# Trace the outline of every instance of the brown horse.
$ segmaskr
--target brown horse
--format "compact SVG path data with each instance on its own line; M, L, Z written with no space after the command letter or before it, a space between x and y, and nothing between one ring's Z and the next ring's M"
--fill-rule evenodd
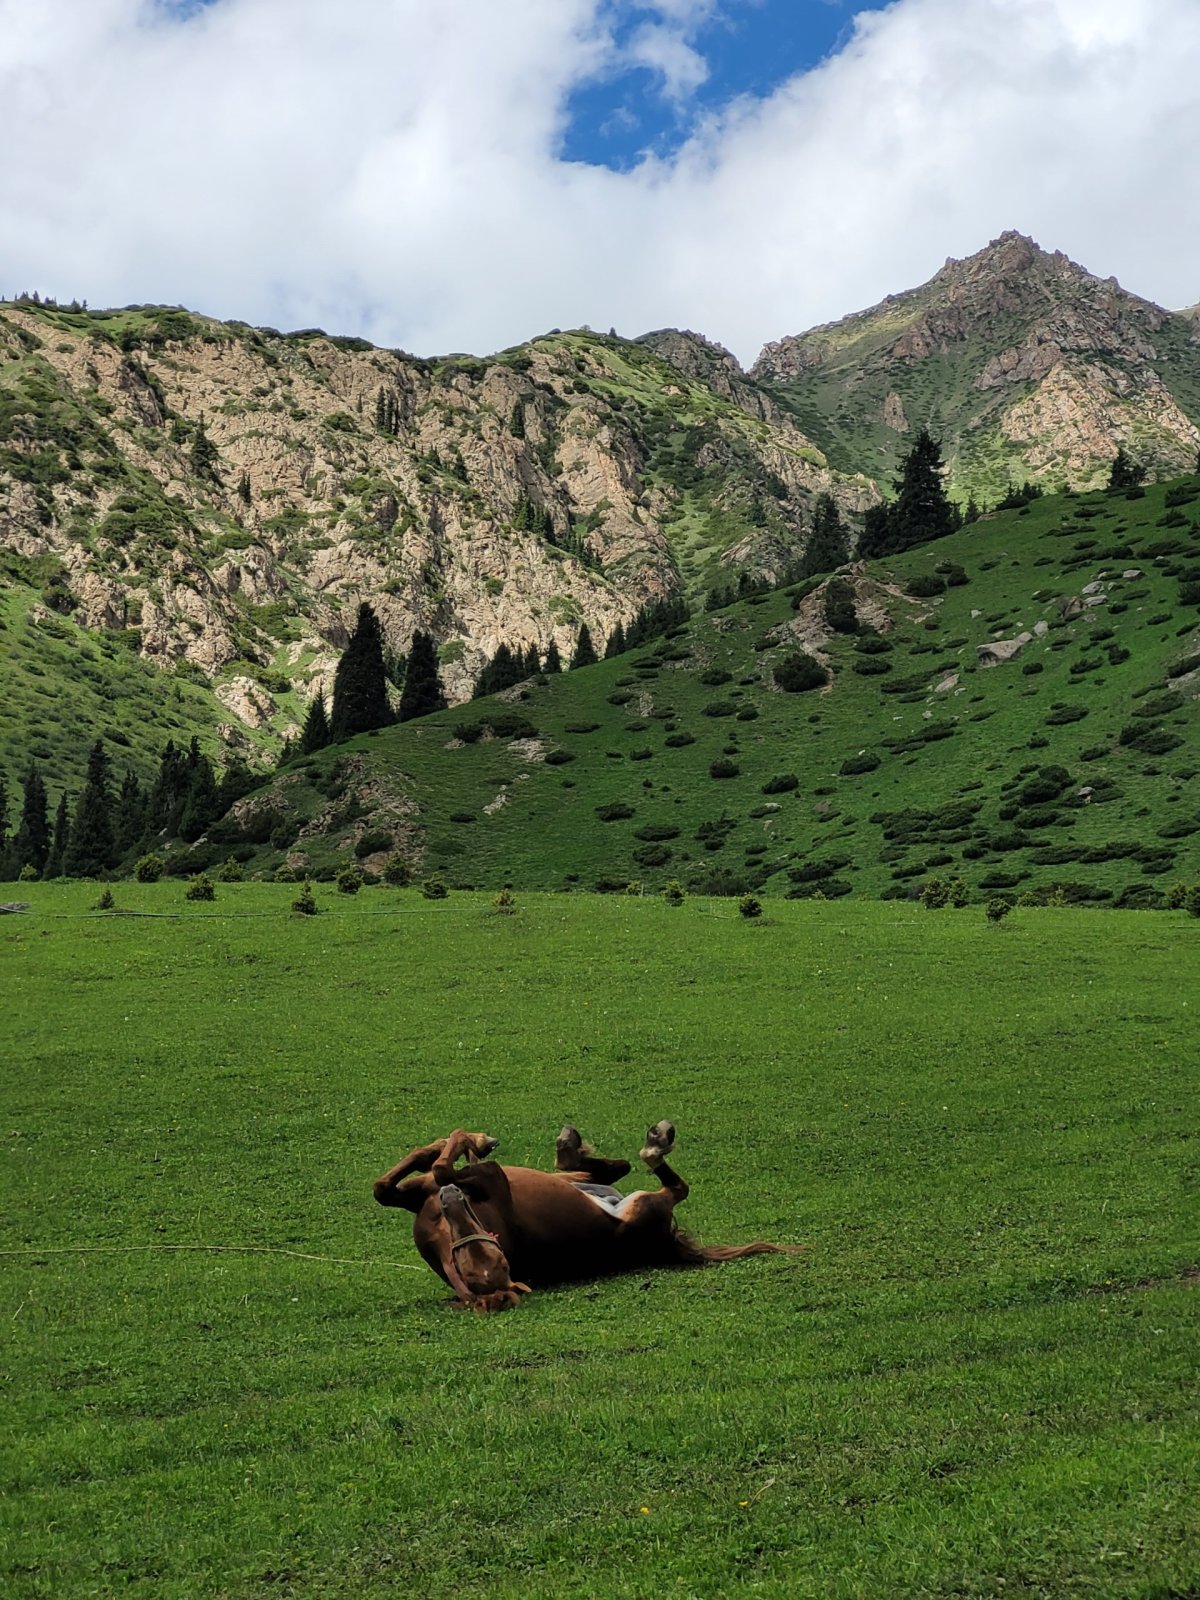
M641 1156L661 1188L622 1196L612 1185L631 1170L629 1161L597 1157L573 1128L564 1127L557 1142L555 1172L502 1166L488 1159L499 1143L487 1135L456 1130L446 1139L417 1148L374 1183L374 1197L382 1205L414 1212L414 1241L421 1255L468 1307L495 1312L516 1305L532 1284L547 1285L658 1265L697 1265L798 1248L759 1242L738 1246L700 1246L676 1226L673 1209L688 1197L688 1186L667 1163L675 1141L675 1127L663 1120L650 1129Z

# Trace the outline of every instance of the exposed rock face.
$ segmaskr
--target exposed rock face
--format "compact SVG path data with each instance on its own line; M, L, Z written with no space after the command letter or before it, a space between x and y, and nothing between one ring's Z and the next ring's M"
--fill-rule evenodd
M1031 641L1033 637L1032 632L1023 632L1018 636L1005 640L990 641L976 647L977 660L980 667L989 667L1003 664L1016 658Z
M949 260L928 283L840 321L764 347L750 377L787 392L807 429L837 466L848 460L880 477L906 445L902 437L891 447L872 436L872 422L903 435L915 419L940 435L959 495L994 496L1009 477L1092 488L1102 483L1119 445L1162 477L1192 467L1200 441L1198 324L1187 314L1174 314L1124 291L1113 279L1100 280L1059 252L1047 253L1022 235L1008 232L966 261ZM938 363L933 407L923 377L931 360Z
M141 654L163 665L186 662L212 676L237 663L282 671L306 694L325 687L362 599L376 606L389 648L401 656L419 627L439 641L443 682L452 701L468 697L482 665L501 644L570 654L583 621L598 644L648 602L704 586L692 544L674 544L672 528L712 516L720 561L768 575L784 572L802 551L814 497L830 492L851 517L878 498L868 479L838 475L773 399L747 378L731 355L695 335L664 333L638 343L580 333L549 336L490 360L425 361L318 333L287 336L155 309L122 317L117 337L105 317L25 304L0 308L0 390L20 397L7 442L32 470L0 471L0 542L28 557L56 557L85 626L139 629ZM276 715L248 690L249 674L235 672L222 695L229 710L252 727Z

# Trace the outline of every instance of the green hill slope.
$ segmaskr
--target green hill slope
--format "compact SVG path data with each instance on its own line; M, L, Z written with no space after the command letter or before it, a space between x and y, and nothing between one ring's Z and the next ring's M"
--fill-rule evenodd
M1152 905L1167 882L1200 874L1200 805L1193 779L1200 770L1200 526L1200 476L1129 499L1097 495L1047 498L890 561L847 569L860 620L881 630L878 636L831 635L823 619L825 589L782 591L694 620L651 648L370 737L298 762L221 822L193 864L272 835L255 864L327 873L358 858L377 868L390 850L462 886L617 888L634 879L653 887L674 876L699 891L764 887L769 894L910 894L931 875L961 875L975 892L1066 884L1069 897ZM782 693L774 669L799 647L816 651L833 673L826 689ZM1013 659L987 667L979 647L1030 635ZM942 565L959 566L967 579L921 598Z

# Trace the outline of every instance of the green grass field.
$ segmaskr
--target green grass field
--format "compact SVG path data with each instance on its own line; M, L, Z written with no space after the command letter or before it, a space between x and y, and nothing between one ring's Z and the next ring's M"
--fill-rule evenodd
M1200 924L1182 915L1020 909L997 928L978 909L929 913L902 903L776 903L751 923L727 900L519 895L516 916L497 916L487 897L370 890L350 900L318 887L323 916L291 917L287 885L220 885L213 906L184 905L180 884L116 885L117 907L173 916L86 916L95 885L23 885L31 910L0 921L4 1096L3 1497L0 1501L0 1578L7 1596L211 1597L376 1595L641 1596L1098 1596L1158 1600L1200 1593L1196 1020ZM646 1124L666 1114L679 1124L678 1168L694 1187L682 1217L705 1241L801 1241L807 1253L560 1289L493 1320L457 1313L412 1249L407 1218L372 1205L370 1181L412 1144L464 1124L497 1133L509 1162L545 1162L560 1122L573 1119L607 1152L634 1154ZM256 1246L338 1259L142 1248L197 1245Z

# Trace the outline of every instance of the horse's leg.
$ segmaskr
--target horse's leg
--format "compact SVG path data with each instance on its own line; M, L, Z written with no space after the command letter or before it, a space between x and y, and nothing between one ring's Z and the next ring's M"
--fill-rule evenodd
M499 1140L481 1133L472 1133L456 1128L442 1144L430 1166L434 1180L440 1186L454 1183L454 1164L464 1156L470 1161L481 1161L498 1147Z
M429 1174L449 1141L443 1139L415 1148L391 1169L375 1181L373 1188L374 1197L378 1203L384 1206L418 1210L430 1193L435 1192L437 1186L420 1182L404 1184L403 1180L415 1173ZM473 1147L479 1155L486 1155L497 1146L498 1141L490 1140L483 1134L463 1135L475 1142Z
M595 1155L591 1146L585 1143L577 1130L569 1125L562 1129L556 1142L555 1171L577 1182L593 1182L609 1185L614 1184L629 1173L632 1164L620 1158L603 1158Z
M690 1191L688 1185L667 1163L666 1158L673 1150L675 1139L675 1128L670 1122L664 1119L648 1130L646 1144L640 1152L641 1158L658 1179L670 1200L672 1208L686 1200Z

